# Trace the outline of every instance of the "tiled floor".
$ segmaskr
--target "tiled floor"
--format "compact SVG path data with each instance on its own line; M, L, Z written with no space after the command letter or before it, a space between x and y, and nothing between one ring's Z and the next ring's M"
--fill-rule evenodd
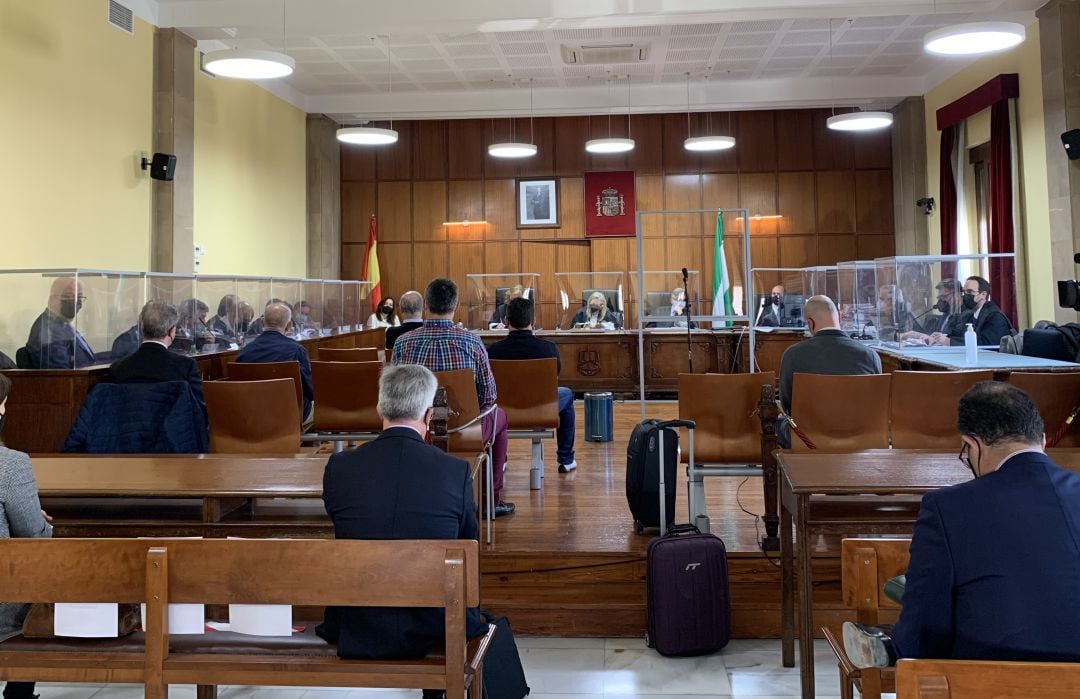
M780 663L780 642L776 640L733 640L720 654L695 658L664 658L637 639L519 638L518 642L532 699L596 699L600 697L633 695L646 699L693 696L702 699L713 697L754 697L759 699L797 697L800 693L798 668L783 668ZM218 692L221 699L386 699L419 699L420 692L391 690L350 690L323 688L227 687ZM89 686L44 683L39 686L41 699L140 699L143 688L131 685ZM818 697L839 697L839 687L834 656L822 640L816 643L817 693ZM171 689L171 699L192 699L195 693L193 686L178 686Z

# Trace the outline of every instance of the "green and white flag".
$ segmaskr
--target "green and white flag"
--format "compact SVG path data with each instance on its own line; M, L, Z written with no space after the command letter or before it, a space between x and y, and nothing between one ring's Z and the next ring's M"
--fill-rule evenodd
M724 251L724 229L722 212L717 212L715 233L713 278L714 282L713 297L713 308L712 315L734 315L730 282ZM723 325L730 325L730 321L724 321Z

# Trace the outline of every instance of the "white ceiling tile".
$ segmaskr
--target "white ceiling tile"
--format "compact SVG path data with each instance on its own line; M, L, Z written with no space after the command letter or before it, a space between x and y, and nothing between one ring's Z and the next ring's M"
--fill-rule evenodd
M824 46L814 45L781 45L773 52L773 56L779 58L790 58L801 57L808 58L817 56L823 50Z
M966 13L941 13L937 14L924 15L917 17L911 22L911 26L930 27L937 27L944 26L955 23L963 22L969 19L970 15Z
M783 43L788 45L793 44L814 44L819 45L828 44L831 34L827 31L789 31L784 34Z
M654 26L644 26L642 27L625 27L615 28L610 31L613 38L645 38L661 36L662 31L660 27Z
M550 57L546 55L539 55L535 56L510 56L506 58L508 65L515 67L533 67L550 66L552 63Z
M685 77L686 72L693 74L703 72L708 68L708 64L702 60L697 62L669 62L664 65L664 73L676 73L681 74Z
M384 52L376 48L368 46L369 47L347 47L333 48L333 53L342 59L348 61L370 61L385 60L386 56Z
M422 71L409 74L411 78L420 82L436 82L457 81L456 75L452 72L446 71Z
M409 46L397 47L393 49L393 57L400 60L417 59L427 59L441 57L438 49L434 46L429 45L427 46Z
M774 70L769 69L760 71L761 77L768 79L782 77L792 77L801 75L803 73L803 69L778 69Z
M392 49L401 46L429 45L430 41L427 35L416 33L391 33L389 37L389 43ZM386 37L382 37L382 41L386 41Z
M285 52L297 62L324 62L334 60L330 54L321 48L290 48Z
M911 55L921 54L923 50L923 42L921 41L896 41L885 45L881 52L882 54Z
M894 32L894 29L847 29L843 34L838 37L836 43L839 45L855 43L880 43L889 39Z
M917 41L921 42L923 38L930 30L930 28L922 27L911 27L901 32L897 38L900 41Z
M716 41L716 36L711 35L707 36L695 36L673 37L668 40L668 50L688 50L701 49L708 50L712 48Z
M493 56L495 52L492 46L488 44L461 44L459 45L451 44L444 47L449 56L457 57Z
M701 24L695 24L675 25L671 27L671 36L715 35L720 32L724 25L719 23L703 23Z
M493 58L462 58L454 60L454 65L463 70L473 70L495 68L499 67L498 61Z
M895 16L865 17L856 18L853 22L852 26L859 29L866 28L893 28L898 27L904 23L906 16L900 15Z
M322 76L351 75L350 71L339 63L311 63L309 64L301 64L300 69L304 72L311 75Z
M438 92L445 91L456 91L461 89L464 85L459 81L454 81L452 82L422 82L420 88L425 91L434 91Z
M806 18L802 19L794 19L790 28L793 31L808 30L827 30L829 26L829 20L825 19L811 18Z
M671 51L669 50L666 56L667 61L706 60L710 54L709 50L672 51Z
M766 63L765 68L767 70L801 68L807 66L809 62L806 58L773 58Z
M843 45L837 45L832 47L831 51L834 56L868 56L876 50L878 44L847 44Z
M508 42L527 42L544 41L545 39L543 32L535 31L520 31L516 32L505 32L492 34L499 43Z
M763 20L765 21L745 22L739 22L732 25L731 33L735 34L758 33L776 32L781 30L784 24L784 20Z
M444 60L415 60L411 61L402 61L401 64L403 69L408 72L425 71L447 71L451 70L451 66Z
M437 39L444 44L479 43L487 43L487 35L482 33L467 33L465 34L437 34Z
M541 54L548 55L548 49L547 44L542 42L512 43L498 45L505 56L524 56Z
M861 75L877 76L896 75L903 69L899 67L878 66L869 66L858 69L854 74Z
M720 61L756 59L764 56L767 51L767 46L763 45L751 46L731 48L724 48L719 55Z
M898 69L904 67L910 61L904 57L885 55L879 55L871 60L869 63L870 66L888 66Z
M747 34L735 35L729 34L724 40L723 48L734 47L767 46L771 41L774 35L770 34Z
M556 30L552 32L556 39L562 41L579 41L599 39L603 37L603 30L591 28L589 29L566 29Z
M850 67L835 66L831 67L827 66L818 66L811 71L810 75L821 77L838 77L851 75L853 69Z

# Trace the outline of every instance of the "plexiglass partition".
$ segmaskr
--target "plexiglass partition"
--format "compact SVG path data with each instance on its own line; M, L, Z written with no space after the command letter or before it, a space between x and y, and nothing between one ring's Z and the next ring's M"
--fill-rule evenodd
M626 293L626 274L622 272L556 273L555 278L558 291L559 329L617 330L624 328L627 321L624 304Z
M671 271L645 271L640 275L631 273L631 280L634 291L633 301L638 319L644 328L663 329L687 329L689 315L702 315L709 312L701 306L701 273L697 270L688 270L686 284L680 270ZM692 321L690 327L697 327Z
M876 339L876 331L872 336L877 308L877 288L875 284L875 263L871 261L845 261L837 264L838 294L835 300L840 314L841 329L858 339Z
M372 312L370 301L370 292L373 286L372 282L363 282L352 280L345 280L343 284L343 332L358 331L364 328Z
M239 329L241 320L236 277L223 275L199 275L196 279L196 297L209 308L209 319L207 325L214 338L215 349L223 350L239 346L243 339L243 332Z
M1014 308L1017 303L1015 281L1014 254L970 254L946 256L901 256L875 259L875 281L877 289L877 336L886 346L923 345L946 346L963 344L963 334L966 324L975 322L974 313L987 299L987 294L979 291L982 282L990 286L988 298L991 303L1001 300L1008 310ZM996 347L1001 337L983 337L979 339L982 346ZM965 286L975 294L965 293Z
M329 334L342 331L345 323L343 310L344 286L341 281L333 280L323 280L323 293L322 334Z
M505 314L506 304L514 298L521 297L531 299L537 307L542 301L539 295L540 275L535 273L523 273L519 274L467 274L466 309L466 321L469 328L474 330L505 329Z
M839 294L838 269L834 266L816 266L804 268L804 282L803 286L807 296L820 295L826 295L835 302Z
M751 271L752 290L751 321L755 329L786 328L805 328L805 321L803 317L803 305L808 297L813 295L808 287L813 275L807 273L806 269L790 268L756 268Z
M214 340L207 324L210 316L209 307L197 298L195 275L164 273L146 273L145 278L145 301L161 301L170 303L176 308L179 316L176 335L169 349L186 354L194 354L204 349L207 344L213 344ZM127 353L133 352L139 347L137 342L126 347ZM114 360L122 357L117 352L124 348L118 348L114 342Z

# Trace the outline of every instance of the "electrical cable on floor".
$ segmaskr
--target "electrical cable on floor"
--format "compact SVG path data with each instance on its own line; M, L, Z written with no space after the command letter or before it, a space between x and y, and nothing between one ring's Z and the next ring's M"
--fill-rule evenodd
M743 339L747 332L749 326L744 326L741 330L735 345L732 357L732 361L729 374L735 374L738 361L740 347Z
M741 492L742 488L751 477L747 476L741 481L736 490L736 502L739 508L745 513L753 517L755 529L755 535L757 547L762 553L764 558L775 567L780 568L780 561L770 556L767 550L764 548L760 530L760 522L763 515L752 512L743 505L741 499Z

